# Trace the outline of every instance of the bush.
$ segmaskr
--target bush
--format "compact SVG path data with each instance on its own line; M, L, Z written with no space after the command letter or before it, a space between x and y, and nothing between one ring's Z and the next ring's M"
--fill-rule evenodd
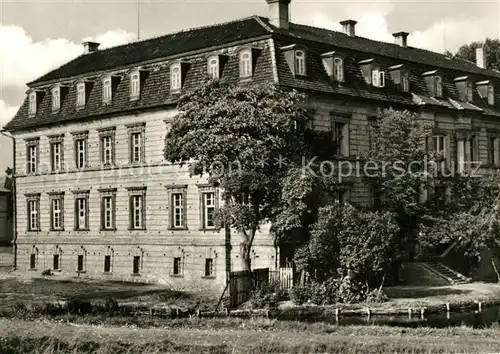
M293 288L290 293L290 296L293 302L298 305L310 302L314 304L319 305L333 304L339 302L338 292L339 294L339 284L338 280L333 278L329 278L323 282L312 282L307 284L303 286L297 286Z
M113 298L111 297L107 297L105 300L104 307L104 311L106 312L111 316L120 310L120 308L117 301Z
M254 308L273 308L278 306L279 302L287 300L289 298L288 294L286 290L282 289L278 283L267 283L253 291L251 297L249 301L250 306Z
M83 300L76 298L72 298L70 299L69 299L66 305L67 311L72 314L75 314L82 315L91 313L92 309L92 304L87 300Z
M290 297L293 303L299 305L306 303L311 299L312 295L312 289L309 283L305 285L301 285L295 286L290 290Z
M382 291L380 291L380 294L378 289L375 289L367 293L366 298L366 302L369 303L380 303L385 302L389 300L388 296Z
M52 273L51 269L47 269L41 272L42 277L43 276L48 276L52 275Z

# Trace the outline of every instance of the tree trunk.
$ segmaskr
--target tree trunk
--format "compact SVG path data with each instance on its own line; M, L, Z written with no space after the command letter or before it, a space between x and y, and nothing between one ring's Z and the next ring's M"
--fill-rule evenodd
M246 271L251 272L251 265L250 252L249 245L248 245L244 242L243 241L240 245L240 255L241 261L242 271Z

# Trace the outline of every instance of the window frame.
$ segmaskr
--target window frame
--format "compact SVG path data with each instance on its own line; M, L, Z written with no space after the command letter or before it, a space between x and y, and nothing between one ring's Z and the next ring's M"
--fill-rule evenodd
M434 91L435 97L440 98L444 97L443 96L443 84L441 75L435 75L434 78Z
M170 66L170 90L173 91L179 91L181 90L183 85L182 78L182 68L181 63L175 63Z
M372 76L371 83L373 87L382 88L386 86L385 70L384 72L380 67L376 67L372 69Z
M64 170L64 134L60 135L54 136L49 136L50 151L51 171L55 173L60 172ZM59 146L59 154L58 152L59 158L59 164L56 164L55 153L55 146Z
M90 190L79 190L73 191L74 197L74 231L89 231L89 202ZM80 227L80 209L79 204L80 200L84 200L84 216L83 214L84 222L84 227Z
M345 82L345 73L344 62L344 58L337 56L333 58L333 77L335 81L340 82ZM340 61L340 64L337 64L338 61ZM340 70L336 70L339 68L340 66Z
M473 102L473 93L474 87L472 82L471 81L467 81L466 84L466 101L469 102Z
M132 275L133 275L137 276L141 274L141 270L142 256L140 255L134 255L133 258L133 264ZM137 260L137 264L136 262Z
M100 197L100 215L101 213L100 222L100 231L116 231L116 196L117 188L111 188L109 189L99 189ZM106 218L107 218L106 211L107 213L106 201L109 197L110 201L110 215L111 221L110 219L109 227Z
M239 62L239 77L243 79L245 79L253 77L253 59L252 50L250 49L245 49L240 51L238 58Z
M52 112L57 112L60 110L61 106L61 88L59 87L54 87L51 91L52 100L51 104L52 110Z
M436 134L432 136L433 142L434 153L439 154L444 158L448 157L447 156L446 135L442 134ZM440 149L440 144L442 138L442 149Z
M184 258L182 254L180 255L174 256L172 262L172 266L170 275L176 277L183 277L184 275L184 262L183 260ZM176 269L179 270L176 273ZM177 269L176 267L176 263L177 265Z
M495 89L494 85L490 83L487 88L487 99L488 105L493 106L495 105Z
M170 230L188 230L187 221L187 185L172 185L170 186L166 186L167 190L169 207L168 228ZM176 226L175 221L175 215L176 209L179 210L179 208L175 208L174 203L174 195L181 195L182 203L180 208L182 215L182 226Z
M39 259L38 261L39 252L38 248L35 246L34 245L31 249L29 261L29 270L31 271L35 271L38 269Z
M406 70L402 70L401 73L401 91L406 93L410 92L410 76L408 71Z
M64 231L64 202L65 192L53 192L48 193L49 197L50 207L50 231ZM56 218L56 214L55 205L57 202L59 206L58 210L59 226L55 225Z
M74 154L75 168L78 170L82 170L88 168L88 131L82 132L72 132L74 143ZM80 155L81 151L79 149L79 142L83 140L83 159L82 166L80 166Z
M214 80L216 80L220 78L220 60L219 56L210 56L207 60L207 74Z
M295 75L300 76L306 76L307 74L306 59L306 51L302 49L298 49L294 51L294 61Z
M81 109L85 107L86 105L86 97L87 93L86 92L86 83L84 82L78 82L76 85L76 107L77 109Z
M129 230L146 230L146 193L147 187L133 187L127 188L129 196ZM135 219L136 215L135 202L135 198L139 198L140 202L140 209L138 210L140 222L140 226L136 226Z
M338 157L350 157L350 119L347 114L336 112L330 112L330 130L332 134L332 141L337 147L340 147L340 152L334 152L333 156ZM341 132L340 137L342 138L337 139L339 131ZM339 130L337 126L341 128ZM336 144L334 143L339 140Z
M137 123L139 124L128 125L126 126L128 130L129 154L129 165L136 165L145 164L145 123ZM139 148L140 148L139 155L140 158L139 161L134 161L135 154L134 135L139 133L140 140L139 138L140 143Z
M209 258L205 258L204 276L202 277L207 278L215 278L215 261L213 257L207 257Z
M487 138L488 138L487 143L487 162L489 166L498 166L500 161L499 160L500 155L499 152L499 136L495 134L489 134Z
M28 114L31 116L33 116L37 114L38 106L38 101L37 92L35 91L33 91L28 94Z
M106 105L111 104L113 99L113 85L112 78L111 76L107 76L102 79L102 103Z
M40 218L40 207L41 193L34 193L32 194L25 194L26 199L27 215L27 232L37 232L41 231ZM31 217L35 216L34 221Z
M100 163L101 167L109 167L115 165L115 149L116 151L115 142L115 127L109 127L111 128L100 129L98 130L99 134L99 143L100 159ZM110 140L109 153L109 161L106 161L106 153L107 149L105 143L108 139Z
M39 138L35 138L31 139L26 139L26 164L27 162L26 169L26 175L34 175L38 173L40 149L39 148Z
M136 70L136 71L131 72L130 77L130 87L129 85L130 91L130 100L137 100L140 98L141 92L141 76L140 71Z
M215 215L219 208L219 192L217 188L210 184L201 184L198 185L199 199L199 214L200 230L203 231L213 230L216 228L215 221ZM212 219L213 225L207 225L208 212L208 208L212 208ZM206 202L206 198L210 194L214 195L213 196L212 206L207 207Z

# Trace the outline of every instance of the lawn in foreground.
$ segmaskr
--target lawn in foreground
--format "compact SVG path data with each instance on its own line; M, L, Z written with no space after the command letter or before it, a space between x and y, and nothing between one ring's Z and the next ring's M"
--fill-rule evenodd
M178 322L178 326L144 329L61 324L0 319L0 337L5 349L7 344L16 343L20 351L11 351L11 353L53 353L74 352L77 347L79 352L115 353L172 353L292 353L317 352L340 353L445 353L500 352L500 329L475 330L467 328L433 329L426 328L406 329L387 327L337 327L333 325L321 324L309 325L266 320L242 320L236 321L191 319ZM50 349L50 343L56 344ZM205 321L205 325L198 322Z

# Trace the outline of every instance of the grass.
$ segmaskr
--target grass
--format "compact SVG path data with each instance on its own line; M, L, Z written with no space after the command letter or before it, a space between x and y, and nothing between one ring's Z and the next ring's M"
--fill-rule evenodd
M341 327L325 324L309 324L257 319L247 320L211 320L189 319L175 321L176 327L142 329L113 327L77 326L50 323L0 319L1 349L2 353L101 353L286 353L304 353L317 352L340 353L447 353L500 352L500 329L475 330L467 328L433 329L426 328L408 329L389 327Z

